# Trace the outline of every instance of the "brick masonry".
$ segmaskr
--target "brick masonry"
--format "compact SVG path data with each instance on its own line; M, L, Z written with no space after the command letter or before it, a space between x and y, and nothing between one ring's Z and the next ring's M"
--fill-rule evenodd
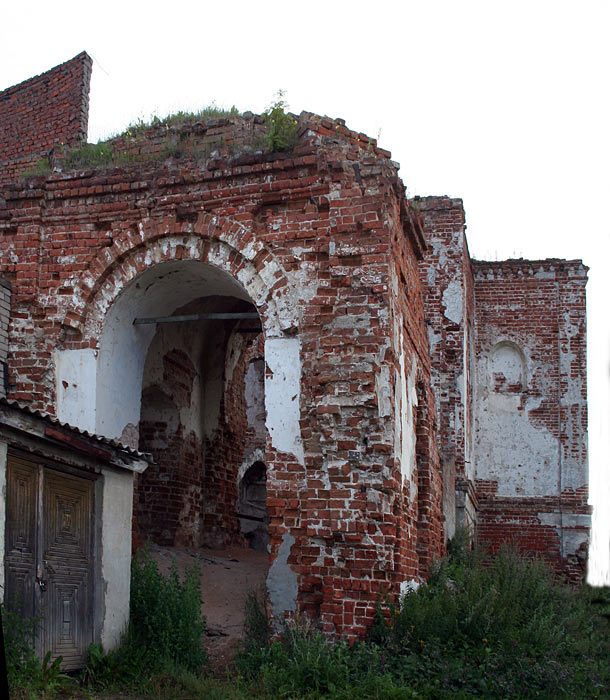
M298 119L298 144L288 153L256 152L265 124L255 114L172 128L159 127L114 141L115 152L131 154L122 168L64 172L4 184L0 204L0 275L11 283L8 396L151 453L155 461L136 486L133 534L166 543L217 546L245 543L237 512L240 478L255 460L265 464L270 560L269 603L276 614L292 614L298 608L317 619L326 633L358 637L372 624L375 602L383 591L395 596L428 573L458 525L469 525L479 541L496 547L501 540L515 539L528 551L541 552L574 581L582 576L589 521L587 501L584 266L564 261L483 263L469 259L462 202L441 196L408 201L390 154L340 121L303 112ZM257 311L260 321L229 320L133 326L134 317ZM255 418L251 362L264 355L265 425ZM524 459L513 464L492 439L504 429Z
M91 58L83 52L71 60L25 82L0 92L0 186L15 180L42 158L48 158L50 152L63 146L76 146L86 142L88 117L89 87L92 64Z

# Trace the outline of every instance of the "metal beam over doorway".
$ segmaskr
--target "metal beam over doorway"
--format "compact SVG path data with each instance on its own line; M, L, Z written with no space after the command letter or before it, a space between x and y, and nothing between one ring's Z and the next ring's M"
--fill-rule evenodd
M215 320L235 320L254 319L259 320L259 315L255 312L238 312L232 313L228 312L224 313L209 313L169 316L162 317L140 318L134 318L133 325L149 324L156 323L172 323L190 321Z

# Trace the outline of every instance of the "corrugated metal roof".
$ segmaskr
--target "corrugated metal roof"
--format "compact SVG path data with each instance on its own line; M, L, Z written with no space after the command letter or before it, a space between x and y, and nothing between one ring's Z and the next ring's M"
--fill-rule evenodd
M0 397L0 405L5 405L19 410L31 416L37 417L49 424L72 432L75 434L97 442L123 451L136 458L152 461L152 457L149 453L145 453L124 444L116 439L112 439L92 433L58 420L57 418L43 411L33 409L26 405L15 400Z

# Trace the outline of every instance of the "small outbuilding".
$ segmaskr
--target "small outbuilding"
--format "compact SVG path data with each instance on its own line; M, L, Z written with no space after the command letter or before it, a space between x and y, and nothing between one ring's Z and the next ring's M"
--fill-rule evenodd
M63 669L83 667L90 643L101 643L106 649L115 646L126 625L129 607L133 484L133 475L144 471L148 464L143 454L112 441L78 430L51 417L0 397L0 487L5 497L0 515L0 555L4 561L0 574L5 603L40 621L35 650L42 656L51 651L51 659L63 656Z

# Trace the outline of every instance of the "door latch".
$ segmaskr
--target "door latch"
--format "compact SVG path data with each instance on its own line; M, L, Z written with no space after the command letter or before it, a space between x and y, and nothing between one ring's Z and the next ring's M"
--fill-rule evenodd
M40 565L37 568L37 573L36 580L40 588L41 592L45 592L46 590L47 581L43 578Z

